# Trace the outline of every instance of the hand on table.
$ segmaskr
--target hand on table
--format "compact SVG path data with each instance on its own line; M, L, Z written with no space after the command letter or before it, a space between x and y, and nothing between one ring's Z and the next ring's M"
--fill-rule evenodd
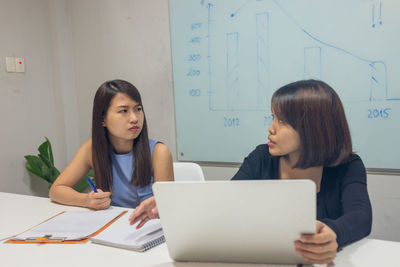
M316 264L326 264L332 262L336 256L338 245L335 232L329 227L325 224L317 220L316 230L316 234L303 234L300 239L295 242L296 252L302 256L305 261Z

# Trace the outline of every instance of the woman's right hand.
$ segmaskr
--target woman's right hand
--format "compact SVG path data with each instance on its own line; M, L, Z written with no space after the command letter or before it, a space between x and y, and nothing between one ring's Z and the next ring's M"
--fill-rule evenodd
M87 194L88 197L86 203L86 207L91 209L98 210L106 209L110 206L111 200L111 193L109 192L104 192L100 189L97 189L98 192L97 193L93 191Z
M302 234L300 240L295 242L296 252L302 256L305 261L315 264L327 264L333 261L336 256L338 246L336 233L328 226L322 222L317 220L316 223L316 234Z
M156 204L156 202L154 196L151 197L146 199L141 202L139 206L136 207L129 219L131 225L135 224L135 223L139 222L140 223L136 226L136 230L142 227L146 222L152 219L159 218L158 210Z

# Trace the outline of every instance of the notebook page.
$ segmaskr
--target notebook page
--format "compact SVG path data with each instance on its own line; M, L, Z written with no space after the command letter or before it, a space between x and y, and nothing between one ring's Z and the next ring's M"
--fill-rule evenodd
M141 250L143 248L148 244L153 241L163 237L163 233L161 223L159 219L155 219L148 221L141 229L136 229L137 224L133 225L129 225L129 223L124 224L117 228L113 227L106 230L93 237L91 240L92 242L124 248L137 250Z
M15 240L24 240L31 237L42 237L46 235L52 235L52 237L60 237L67 238L64 240L77 240L84 239L100 229L120 214L121 214L121 210L103 210L99 211L68 211L40 224L32 229L18 235L13 238Z

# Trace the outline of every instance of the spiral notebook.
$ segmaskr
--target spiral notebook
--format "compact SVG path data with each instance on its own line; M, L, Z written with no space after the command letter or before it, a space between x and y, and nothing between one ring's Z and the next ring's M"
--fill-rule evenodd
M136 229L136 225L129 225L129 223L124 224L116 228L111 228L107 229L91 239L92 242L97 244L106 245L126 249L143 252L164 242L164 235L161 223L159 219L155 219L148 221L141 229Z

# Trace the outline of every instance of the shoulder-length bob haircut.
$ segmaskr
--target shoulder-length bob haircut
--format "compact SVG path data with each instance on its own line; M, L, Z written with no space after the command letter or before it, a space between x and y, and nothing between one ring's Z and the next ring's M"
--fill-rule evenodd
M108 136L108 132L107 128L103 126L104 119L110 106L110 103L114 96L119 93L125 94L143 107L141 97L139 92L135 86L128 82L123 80L112 80L104 83L99 87L95 95L93 106L92 131L92 158L96 185L104 191L112 191L112 186L111 149L113 149ZM132 149L133 153L133 170L131 183L140 187L147 185L151 182L152 170L151 156L148 135L146 119L145 114L142 130L138 137L134 140L134 144Z
M271 102L271 108L277 118L285 123L289 124L293 129L297 131L300 137L300 157L294 168L304 168L319 166L336 166L346 161L352 153L352 144L351 137L343 106L339 97L335 91L327 84L321 81L315 80L304 80L288 84L277 90L273 95Z

